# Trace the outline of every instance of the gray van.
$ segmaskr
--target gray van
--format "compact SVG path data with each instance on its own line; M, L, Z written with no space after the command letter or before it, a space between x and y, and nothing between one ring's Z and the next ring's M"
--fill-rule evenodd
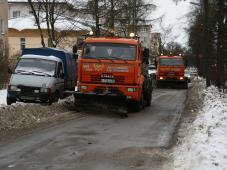
M17 101L28 102L47 102L51 103L58 100L63 94L64 90L64 73L62 61L58 58L53 56L48 56L48 59L46 56L32 55L23 55L20 59L15 70L11 76L8 88L7 99L7 104L9 105Z

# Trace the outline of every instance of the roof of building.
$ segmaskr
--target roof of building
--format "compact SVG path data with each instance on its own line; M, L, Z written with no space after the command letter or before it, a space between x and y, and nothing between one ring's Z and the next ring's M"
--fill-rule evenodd
M82 30L86 31L90 31L91 30L90 26L86 25L82 19L77 19L73 21L71 21L64 19L58 19L60 20L56 21L55 26L56 31L62 31L67 30L78 31ZM15 29L19 31L25 30L27 29L31 29L33 30L38 29L37 25L35 24L35 20L33 16L22 16L24 17L13 18L8 20L8 27L11 28ZM42 29L47 29L47 26L45 22L44 22L40 25Z

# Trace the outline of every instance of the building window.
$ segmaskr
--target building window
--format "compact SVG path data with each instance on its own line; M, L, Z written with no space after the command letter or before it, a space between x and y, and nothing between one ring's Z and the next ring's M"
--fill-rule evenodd
M13 11L13 18L21 17L20 16L20 11Z
M0 34L4 34L5 30L4 20L0 19Z
M20 38L20 44L21 50L25 49L26 45L25 40L25 38Z

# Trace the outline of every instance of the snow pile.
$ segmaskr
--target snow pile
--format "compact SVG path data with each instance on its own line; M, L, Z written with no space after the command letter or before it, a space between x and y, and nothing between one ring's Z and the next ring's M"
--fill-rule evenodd
M200 112L195 121L189 127L185 138L183 139L182 144L177 147L173 154L174 158L174 169L177 170L227 170L227 96L218 91L216 87L212 86L202 92L204 96L204 102L203 107Z
M1 106L6 105L6 101L7 91L6 89L4 90L0 90L0 107L3 107Z
M61 100L60 99L58 103L53 103L52 105L44 104L35 104L23 103L21 102L13 104L9 106L4 106L0 107L0 135L2 134L6 134L10 130L17 129L21 129L27 127L34 126L40 123L49 122L54 122L58 119L62 118L70 113L70 111L74 111L73 113L77 113L74 110L74 104L73 102L74 100L72 96L71 96Z

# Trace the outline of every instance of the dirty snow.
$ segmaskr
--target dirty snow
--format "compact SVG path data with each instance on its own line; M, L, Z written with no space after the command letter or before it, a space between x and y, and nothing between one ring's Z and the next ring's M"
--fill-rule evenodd
M0 135L5 134L9 131L12 130L20 129L32 126L40 123L47 122L56 121L54 120L65 116L66 115L72 110L73 106L73 98L71 95L70 97L60 100L56 103L51 104L53 105L43 104L37 104L21 103L21 102L13 104L9 106L3 104L0 108ZM3 95L1 95L0 99L4 99L5 93L4 91ZM2 90L5 91L7 90Z
M3 107L1 106L6 105L6 101L7 91L5 88L4 90L0 90L0 107Z
M194 122L190 124L185 136L185 137L179 146L176 147L173 153L174 161L174 169L177 170L227 170L227 108L227 95L219 92L217 88L213 86L200 92L204 96L204 100L203 107L200 111Z

